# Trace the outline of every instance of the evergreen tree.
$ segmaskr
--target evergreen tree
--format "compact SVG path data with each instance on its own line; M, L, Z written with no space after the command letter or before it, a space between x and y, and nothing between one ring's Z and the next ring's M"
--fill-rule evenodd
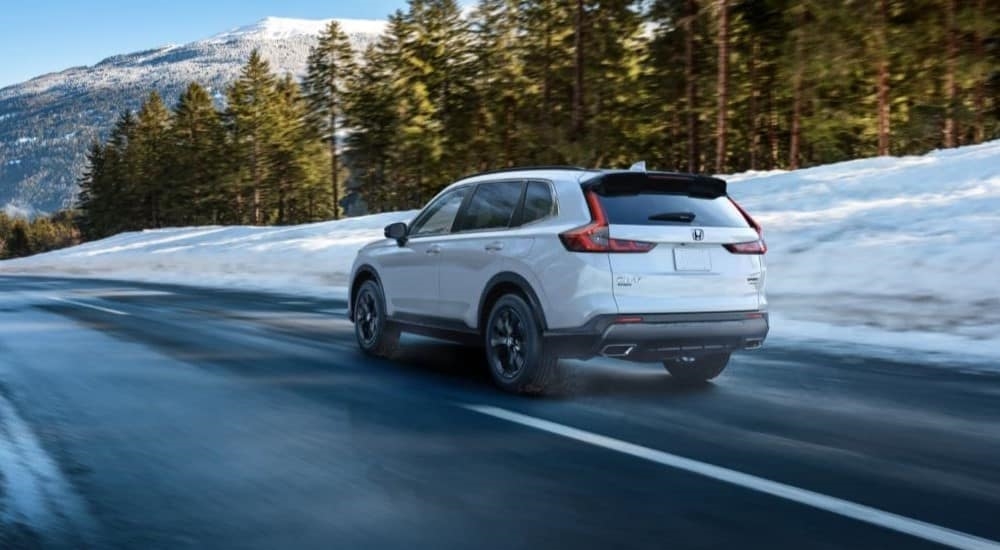
M233 169L236 174L238 189L236 193L236 201L240 219L256 225L264 223L264 185L269 176L268 148L273 142L276 130L274 109L277 102L277 81L268 64L258 51L254 49L236 81L227 91L228 107L227 116L233 144Z
M170 153L170 136L171 114L158 93L152 92L141 106L136 119L135 137L129 145L128 154L130 162L135 168L135 177L131 182L134 196L139 198L143 213L140 219L141 227L162 227L163 197L168 191L167 185Z
M303 85L308 102L310 120L316 127L323 138L327 141L329 150L332 197L332 211L334 220L340 218L340 164L338 156L338 134L344 109L344 81L357 71L353 52L347 35L342 31L338 22L333 19L320 35L316 46L312 48L309 55L307 72Z
M174 110L170 140L171 187L165 199L165 216L174 224L216 224L225 219L230 189L226 188L225 170L226 144L222 120L208 91L198 83L191 83L181 96Z

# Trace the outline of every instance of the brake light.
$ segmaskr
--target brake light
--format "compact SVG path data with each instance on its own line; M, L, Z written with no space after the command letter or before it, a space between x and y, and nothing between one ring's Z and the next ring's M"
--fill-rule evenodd
M736 254L756 254L758 255L765 254L767 250L766 243L761 239L754 241L740 243L728 244L722 245L730 252Z
M585 195L592 221L588 224L560 234L560 238L567 250L577 252L588 252L645 253L654 248L657 243L611 238L607 217L595 193L591 191L586 191Z
M735 254L765 254L767 251L767 246L763 236L763 230L761 225L731 197L727 197L748 223L757 233L760 238L756 241L723 245L726 249Z

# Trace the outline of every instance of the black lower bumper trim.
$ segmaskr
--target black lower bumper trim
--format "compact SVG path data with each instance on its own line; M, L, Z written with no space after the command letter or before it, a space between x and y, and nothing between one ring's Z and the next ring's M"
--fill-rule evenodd
M607 315L598 316L580 328L552 330L545 333L546 352L559 357L586 359L601 355L635 361L659 361L686 355L727 352L760 347L769 332L769 321L767 312L751 311L700 314L669 314ZM626 319L633 320L641 316L642 322L617 322Z

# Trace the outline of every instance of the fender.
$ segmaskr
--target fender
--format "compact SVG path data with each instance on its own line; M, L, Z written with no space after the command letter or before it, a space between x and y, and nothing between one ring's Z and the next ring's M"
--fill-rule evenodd
M518 288L527 298L541 325L543 331L548 329L545 313L537 294L529 282L523 277L513 272L502 272L493 276L486 284L480 298L478 310L478 329L483 331L484 319L489 312L485 311L487 300L495 289L501 285L510 285Z
M382 285L381 280L375 268L368 264L361 264L355 271L352 279L348 297L348 319L353 322L353 306L358 285L357 283L362 275L369 275L378 283L381 288Z

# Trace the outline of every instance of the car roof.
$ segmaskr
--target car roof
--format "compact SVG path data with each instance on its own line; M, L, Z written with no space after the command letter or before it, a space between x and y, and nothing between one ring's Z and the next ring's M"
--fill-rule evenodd
M642 172L625 169L591 169L573 166L534 166L530 167L516 167L487 171L467 176L458 180L448 187L505 179L527 179L534 178L550 180L567 180L581 182L607 175L626 174L638 174L643 173L654 177L693 181L710 181L724 184L724 180L707 175L667 171L654 171Z
M515 167L488 171L466 176L456 181L454 185L476 183L486 181L493 181L505 179L526 179L533 178L549 180L563 180L580 181L585 174L596 175L602 171L572 166L533 166L531 167Z

